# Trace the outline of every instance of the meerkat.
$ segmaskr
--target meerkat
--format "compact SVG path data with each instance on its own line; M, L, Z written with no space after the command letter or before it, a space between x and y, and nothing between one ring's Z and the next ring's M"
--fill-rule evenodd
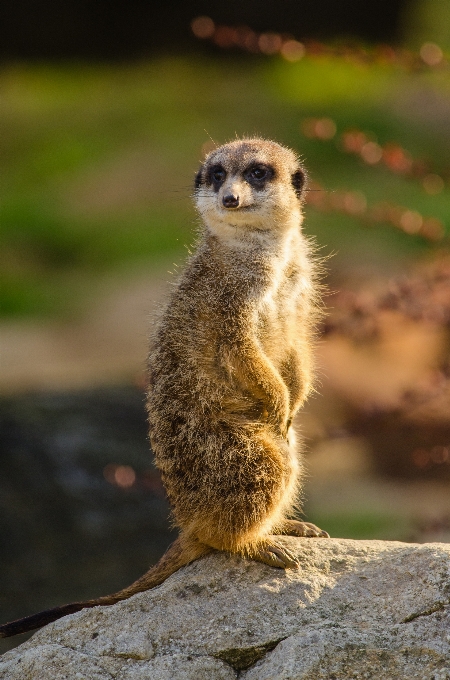
M198 242L156 326L149 356L149 383L147 405L151 444L180 534L158 563L133 584L115 594L55 608L0 627L0 638L37 628L83 608L112 604L160 584L181 567L212 551L226 551L279 568L297 568L296 556L276 540L276 535L285 534L306 537L329 537L313 524L292 519L301 486L301 466L292 421L311 389L313 372L312 352L315 326L319 313L314 261L309 243L302 233L302 201L306 179L305 170L294 152L270 140L250 138L230 142L209 153L196 176L194 198L202 222Z

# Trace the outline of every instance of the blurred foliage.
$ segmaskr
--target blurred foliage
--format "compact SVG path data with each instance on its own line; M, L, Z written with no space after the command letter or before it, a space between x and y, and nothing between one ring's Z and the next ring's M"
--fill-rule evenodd
M408 5L404 9L405 38L414 46L420 45L421 42L425 40L437 42L443 48L450 49L450 3L445 0L415 0L412 6Z
M378 512L370 512L355 509L351 511L328 514L316 514L310 519L319 526L325 528L333 537L368 540L398 540L409 541L414 533L414 523L412 519L397 515Z
M81 296L94 289L97 278L113 268L127 269L139 262L180 255L192 240L196 218L190 199L193 176L210 134L219 144L238 134L262 134L292 146L303 155L312 177L332 190L344 187L363 192L369 201L387 199L445 222L450 212L450 187L435 197L418 190L418 183L379 167L364 167L360 161L342 153L337 144L304 137L300 123L305 116L330 116L341 133L351 127L372 130L382 144L394 139L414 155L432 158L437 173L448 161L450 135L444 117L434 119L428 102L434 99L450 112L450 87L447 69L416 73L389 65L355 63L344 57L307 57L297 63L288 63L279 57L247 56L243 59L234 56L200 61L193 58L159 58L150 62L122 65L6 65L1 75L0 165L2 178L0 212L2 239L0 261L3 277L3 315L72 314ZM307 207L307 231L315 235L320 245L339 252L333 267L344 267L365 253L366 263L411 255L431 248L422 239L397 233L388 227L363 231L358 219L333 213L324 217Z

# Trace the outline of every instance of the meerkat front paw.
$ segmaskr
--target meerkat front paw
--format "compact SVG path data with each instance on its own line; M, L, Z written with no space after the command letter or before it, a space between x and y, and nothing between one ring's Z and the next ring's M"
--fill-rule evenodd
M288 418L285 425L284 432L284 437L287 441L289 445L289 430L292 424L292 418Z
M292 420L286 417L281 417L280 415L276 415L271 419L269 416L268 420L269 424L271 422L277 436L284 440L288 440L288 434L290 426L291 426Z
M281 534L300 537L323 538L330 538L329 534L312 523L295 520L285 520L281 533Z
M285 569L290 568L296 568L300 565L296 557L285 547L271 541L266 541L259 549L252 554L252 559L263 563L273 567Z

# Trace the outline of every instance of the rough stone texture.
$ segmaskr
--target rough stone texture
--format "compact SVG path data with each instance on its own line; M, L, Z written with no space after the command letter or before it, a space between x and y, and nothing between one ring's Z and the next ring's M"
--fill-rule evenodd
M299 556L301 569L284 572L224 554L211 555L179 571L159 587L111 607L86 610L61 620L36 633L31 640L3 656L0 662L0 679L5 680L114 680L206 680L239 678L245 680L343 680L349 678L388 680L450 680L450 544L437 543L421 545L376 541L294 539L285 537L282 541Z

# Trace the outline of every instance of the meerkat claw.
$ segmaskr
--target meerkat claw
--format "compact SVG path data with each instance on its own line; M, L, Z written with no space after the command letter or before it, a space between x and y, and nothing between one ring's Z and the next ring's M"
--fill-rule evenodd
M330 538L330 535L324 530L309 522L304 522L296 520L286 520L282 533L288 535L300 537L317 538Z
M312 537L317 538L321 537L326 538L331 538L327 531L321 529L312 523L306 522L302 522L305 532L303 535L306 537Z
M266 543L252 558L270 566L284 569L291 568L296 568L300 565L296 558L288 549L283 546L278 545L274 543Z

